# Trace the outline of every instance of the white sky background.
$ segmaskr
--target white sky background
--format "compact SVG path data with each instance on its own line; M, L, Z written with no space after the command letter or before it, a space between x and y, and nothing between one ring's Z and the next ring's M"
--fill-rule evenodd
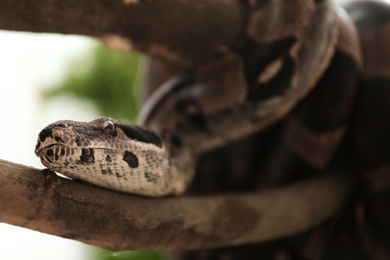
M44 105L39 94L41 89L56 82L60 82L64 79L68 62L88 51L92 43L88 38L56 35L19 33L0 31L0 116L1 120L0 135L0 158L14 162L36 167L43 168L38 159L34 154L34 149L37 135L42 128L48 124L59 119L90 120L98 116L91 106L87 104L81 104L68 99L58 100L48 105ZM23 259L38 260L83 260L87 259L89 247L81 243L52 236L0 223L0 259L9 260L19 260ZM338 0L343 3L347 0Z

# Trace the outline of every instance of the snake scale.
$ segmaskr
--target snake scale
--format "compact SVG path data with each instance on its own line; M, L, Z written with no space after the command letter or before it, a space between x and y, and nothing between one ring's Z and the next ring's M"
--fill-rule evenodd
M366 189L370 192L386 190L390 187L390 120L382 117L383 111L390 111L390 47L390 7L382 1L360 1L341 7L328 0L250 0L241 2L247 7L248 17L246 30L232 46L224 46L217 57L197 66L187 73L176 77L163 84L146 102L137 125L123 123L109 118L99 118L90 122L60 121L51 124L40 132L35 152L46 167L75 179L81 179L96 185L114 190L149 196L161 196L183 193L193 180L198 159L202 154L272 127L276 124L282 125L279 142L267 152L267 158L273 158L264 164L265 173L275 179L286 172L291 175L304 164L308 172L320 172L332 166L337 157L338 149L347 141L354 149L358 161L354 165L368 183Z

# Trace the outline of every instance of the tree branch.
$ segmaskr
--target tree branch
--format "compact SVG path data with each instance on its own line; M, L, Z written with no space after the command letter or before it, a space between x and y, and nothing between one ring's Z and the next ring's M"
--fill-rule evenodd
M75 240L113 250L136 249L201 249L267 241L299 233L319 224L335 214L344 207L354 187L355 183L351 175L341 174L332 174L273 191L259 193L231 194L209 197L175 197L158 199L139 197L107 190L59 177L52 172L37 169L0 160L0 221L11 224Z
M232 43L243 30L245 19L245 9L239 0L207 0L199 1L177 0L82 0L16 0L12 1L0 0L0 29L9 30L71 34L78 34L96 37L102 37L105 43L114 48L126 50L134 49L163 57L185 66L189 66L209 59L225 46Z

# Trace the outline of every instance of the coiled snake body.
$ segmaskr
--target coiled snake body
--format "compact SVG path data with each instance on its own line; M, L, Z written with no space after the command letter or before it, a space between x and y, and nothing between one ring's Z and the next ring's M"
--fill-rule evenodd
M193 179L197 158L205 152L220 147L267 128L276 122L283 122L282 140L283 154L277 149L270 151L270 157L274 156L280 162L297 158L317 171L321 171L329 165L351 122L353 112L359 113L359 104L367 105L364 99L357 99L357 89L377 78L385 79L390 78L390 67L373 62L370 57L378 55L376 50L378 43L387 39L384 35L390 31L386 25L390 8L381 2L371 1L362 1L347 8L348 14L341 8L326 0L269 1L248 1L248 23L245 34L234 46L225 47L218 57L195 68L189 73L167 82L150 97L142 111L139 124L148 128L119 122L109 118L99 118L90 122L58 121L46 127L39 135L35 151L45 166L75 179L81 179L100 186L120 191L150 196L162 196L184 192ZM371 137L375 130L359 127L366 124L367 118L362 117L352 123L362 131L357 134L357 146L363 151L365 146L380 145ZM362 159L363 163L376 166L369 170L378 169L387 163ZM390 51L381 49L382 55L390 57ZM379 10L383 16L372 15ZM366 20L375 21L367 25Z

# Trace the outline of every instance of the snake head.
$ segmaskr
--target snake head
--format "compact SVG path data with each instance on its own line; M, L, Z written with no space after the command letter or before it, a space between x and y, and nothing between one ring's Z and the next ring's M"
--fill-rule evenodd
M120 150L131 149L131 144L147 145L150 144L162 149L162 141L157 135L150 131L138 126L123 123L107 117L103 117L87 122L82 122L67 120L61 120L53 123L47 126L39 133L36 147L35 148L35 154L46 162L53 163L66 154L73 154L77 151L81 151L84 149L108 149Z
M123 123L110 118L103 117L87 122L81 122L66 120L57 121L47 126L39 133L35 153L41 160L42 164L51 169L72 178L80 179L100 186L138 193L142 193L141 189L146 190L148 185L155 185L163 174L165 181L169 176L167 171L169 162L167 153L161 139L151 131L139 126ZM135 187L137 183L141 183L143 187ZM139 181L140 177L143 181Z

